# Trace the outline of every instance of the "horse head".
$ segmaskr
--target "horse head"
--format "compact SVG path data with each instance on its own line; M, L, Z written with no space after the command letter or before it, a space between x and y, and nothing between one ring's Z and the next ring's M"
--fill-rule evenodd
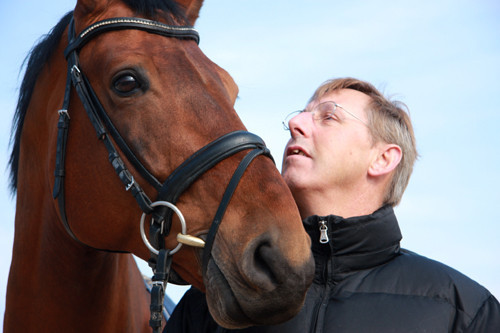
M231 328L277 323L289 319L300 310L313 272L309 238L304 231L292 196L260 139L247 133L233 107L239 90L229 74L206 57L197 44L197 32L191 28L198 16L202 1L147 1L136 4L132 1L79 0L72 15L72 22L38 77L19 135L17 169L18 207L28 207L21 218L26 219L33 199L46 208L40 208L56 230L52 235L60 247L90 249L132 253L145 260L158 260L151 248L179 249L172 257L172 266L175 276L205 291L209 308L215 320L223 326ZM179 245L177 234L192 236L211 243L211 249ZM198 170L198 156L209 160L216 154L224 155L206 168L186 175L183 166ZM224 156L225 143L240 145L241 140L251 144ZM62 147L60 143L61 131L61 117L68 117L67 136ZM180 214L154 202L168 197ZM211 225L225 199L216 231L210 236ZM90 113L105 113L105 119L92 120ZM102 110L89 111L88 104L97 103ZM61 115L56 114L64 100L68 105ZM162 220L160 231L154 232L155 220ZM89 102L82 97L81 89L88 90ZM75 88L68 87L67 75L71 76ZM87 84L87 88L78 89L78 80ZM236 179L227 198L227 187ZM67 67L64 53L70 62L74 65ZM116 18L133 18L132 23ZM110 146L115 147L116 155L111 154ZM181 190L171 195L172 187ZM140 217L146 220L141 228ZM63 201L62 206L52 195ZM58 175L58 165L64 165ZM255 150L254 157L246 157Z

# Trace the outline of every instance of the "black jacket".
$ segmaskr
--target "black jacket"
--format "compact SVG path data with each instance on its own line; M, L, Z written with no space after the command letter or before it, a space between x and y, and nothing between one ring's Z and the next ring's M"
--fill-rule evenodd
M204 295L197 290L191 289L179 303L167 325L166 333L184 332L237 332L254 333L271 332L275 333L344 332L500 332L500 304L486 289L457 271L445 265L400 248L401 233L392 207L385 206L370 215L345 219L334 215L325 217L311 216L304 221L304 225L312 240L312 249L316 263L315 279L307 294L305 303L300 313L291 320L280 325L255 327L234 331L230 331L217 327L207 310ZM320 243L320 221L326 221L328 240L325 244Z

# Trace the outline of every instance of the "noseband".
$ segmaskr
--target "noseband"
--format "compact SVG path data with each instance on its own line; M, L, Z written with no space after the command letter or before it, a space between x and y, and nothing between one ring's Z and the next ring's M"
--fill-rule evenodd
M141 219L141 235L151 254L150 265L154 271L153 281L150 325L156 333L161 327L162 300L169 276L172 256L184 244L194 246L203 247L202 273L205 274L216 234L230 200L243 174L249 165L257 156L262 155L273 158L262 139L251 133L244 131L231 132L213 141L196 152L175 169L169 177L162 183L152 173L147 170L130 148L113 124L79 65L79 51L90 39L103 32L127 29L136 29L173 38L193 40L199 42L198 32L190 26L172 26L140 18L114 18L97 22L83 30L79 35L75 37L74 22L72 18L68 32L69 43L65 51L65 56L68 61L68 71L63 106L59 112L54 191L52 196L57 200L63 225L71 237L79 241L68 224L65 208L64 183L65 150L70 119L68 111L71 87L73 84L99 139L104 143L108 153L109 160L125 187L134 197L143 212ZM186 234L186 224L182 214L175 204L182 193L203 174L222 161L243 150L250 150L243 158L234 173L227 186L213 220L205 241ZM151 201L127 168L115 147L113 141L143 178L157 190L158 194L155 202ZM173 212L178 216L182 227L177 237L179 243L175 249L165 249L164 238L170 233ZM151 221L148 238L144 231L144 223L146 215L151 215Z

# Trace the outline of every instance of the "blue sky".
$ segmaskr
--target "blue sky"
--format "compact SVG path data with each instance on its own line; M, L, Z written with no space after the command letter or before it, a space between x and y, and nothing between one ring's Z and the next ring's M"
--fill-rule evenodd
M289 135L281 128L281 120L290 111L303 108L316 87L328 78L351 76L369 81L386 93L408 104L414 125L420 157L402 203L396 209L403 235L402 246L452 266L479 282L500 299L500 243L498 239L500 232L500 136L499 132L500 118L500 1L484 0L362 1L263 1L207 0L196 26L201 36L200 47L209 57L232 75L241 90L235 107L249 130L264 138L279 165L283 148ZM74 1L55 0L49 2L28 1L1 1L0 6L1 77L0 106L5 118L0 124L0 163L2 172L7 169L9 133L20 80L19 70L25 56L36 40L56 24L62 15L74 7ZM4 310L6 280L8 275L14 228L15 203L7 191L8 175L6 170L0 180L0 316ZM179 296L178 291L169 286L176 300Z

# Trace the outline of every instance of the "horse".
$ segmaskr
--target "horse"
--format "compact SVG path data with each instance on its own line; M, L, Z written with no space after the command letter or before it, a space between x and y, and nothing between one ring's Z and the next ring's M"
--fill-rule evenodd
M198 32L193 28L202 5L200 0L148 0L78 0L75 6L30 53L20 91L12 132L11 187L16 199L14 246L7 290L4 332L59 331L86 332L105 331L136 332L161 330L164 321L158 318L158 302L168 281L190 284L205 292L212 317L222 326L232 328L279 323L289 319L301 309L314 269L309 239L303 229L298 211L291 194L276 168L262 139L246 130L234 109L238 88L229 74L208 59L198 47ZM154 289L149 295L132 254L149 262L153 270Z

